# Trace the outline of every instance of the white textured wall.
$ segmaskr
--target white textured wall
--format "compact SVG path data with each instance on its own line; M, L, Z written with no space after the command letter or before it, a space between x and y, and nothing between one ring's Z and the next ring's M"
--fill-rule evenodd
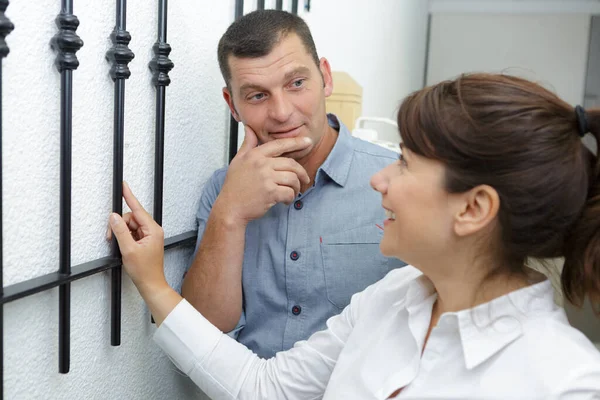
M330 62L333 70L346 71L363 87L363 116L395 118L401 100L412 91L422 88L423 83L426 47L426 36L429 5L427 0L380 0L374 1L350 0L316 0L311 2L311 10L307 13L303 10L301 1L300 13L305 19L311 29L320 57L326 57ZM398 142L398 135L394 128L388 129L384 126L377 126L383 139Z
M196 398L197 391L172 365L150 340L154 330L145 306L128 278L123 277L122 346L110 347L110 274L102 273L72 283L71 372L65 375L58 374L58 290L54 289L7 304L4 316L4 393L6 399L177 399ZM11 52L3 64L4 284L9 285L55 271L58 267L60 77L53 65L55 57L48 43L57 30L53 20L60 11L60 0L11 1L7 14L17 28L7 37ZM168 237L194 228L194 215L202 186L213 170L225 164L227 112L221 97L222 80L217 66L216 47L219 38L233 18L234 1L179 0L168 2L168 43L174 48L170 56L174 64L166 99L165 170L163 224ZM86 44L77 54L81 65L74 73L73 113L72 264L76 265L110 254L104 238L107 218L111 207L113 113L113 84L108 74L109 66L104 57L111 44L109 37L115 23L115 1L74 0L74 10L81 23L77 32ZM157 34L157 0L128 0L127 28L132 35L130 47L136 56L130 65L132 75L126 85L124 176L146 208L152 211L154 142L155 92L147 65L153 56L151 49ZM188 248L167 253L166 267L168 279L177 287L191 253Z
M590 14L483 14L435 13L432 18L429 60L427 79L428 84L454 77L464 72L503 72L524 77L539 82L573 104L583 103L589 39Z

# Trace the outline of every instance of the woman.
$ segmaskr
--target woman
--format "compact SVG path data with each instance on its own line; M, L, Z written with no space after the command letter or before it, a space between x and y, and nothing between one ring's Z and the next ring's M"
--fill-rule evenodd
M582 143L581 137L589 132L600 138L600 110L575 109L535 83L509 76L477 74L438 84L414 93L404 101L397 116L403 143L400 159L371 178L371 186L380 193L387 216L380 248L384 255L397 257L412 265L389 273L384 279L355 295L345 311L327 321L328 328L269 360L262 360L214 327L167 285L163 272L163 235L126 186L123 194L133 213L123 220L113 213L110 223L122 249L123 263L159 325L155 340L187 375L212 398L317 399L365 399L412 398L583 399L600 398L600 354L586 337L568 325L563 309L554 305L552 285L544 276L527 267L527 258L565 257L561 286L567 300L579 305L587 297L596 305L600 305L600 162Z

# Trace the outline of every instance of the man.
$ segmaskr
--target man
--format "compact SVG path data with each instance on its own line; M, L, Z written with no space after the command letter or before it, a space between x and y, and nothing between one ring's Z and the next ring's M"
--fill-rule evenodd
M349 302L352 295L385 276L388 271L403 264L384 257L379 253L380 227L385 217L378 194L369 187L370 176L398 158L393 152L354 138L335 116L326 114L325 98L331 94L333 86L330 66L325 58L319 59L309 29L301 18L283 11L265 10L251 13L233 23L219 41L218 56L221 70L226 83L223 94L234 118L245 125L246 134L243 145L229 167L216 171L205 187L197 217L199 222L197 252L183 283L182 292L185 298L218 328L233 335L261 357L268 358L325 327L325 321L342 310Z

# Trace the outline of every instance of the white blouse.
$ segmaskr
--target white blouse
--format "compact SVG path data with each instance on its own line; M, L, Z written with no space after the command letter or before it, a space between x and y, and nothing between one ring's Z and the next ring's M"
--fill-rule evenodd
M423 346L436 296L433 284L414 267L408 266L390 272L385 278L352 297L351 303L341 314L328 319L326 330L315 333L308 340L297 342L292 349L267 360L261 359L212 325L185 300L179 303L155 333L154 339L182 371L186 374L210 397L217 399L386 399L399 388L403 388L395 399L600 399L600 353L584 335L569 325L563 309L555 305L550 281L546 281L518 290L471 309L441 315L437 326L433 328L424 351Z

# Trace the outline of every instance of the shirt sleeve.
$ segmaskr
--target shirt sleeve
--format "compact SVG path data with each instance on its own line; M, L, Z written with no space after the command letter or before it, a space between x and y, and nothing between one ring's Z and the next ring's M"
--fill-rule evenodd
M365 291L354 295L350 304L342 313L327 320L327 329L314 334L307 340L298 342L288 351L277 353L275 357L266 360L260 358L244 346L223 333L211 324L186 301L182 300L167 317L155 333L154 340L183 372L206 394L212 399L277 399L288 398L315 399L323 396L335 364L357 321L361 302L365 303L372 286Z
M197 239L193 257L195 257L200 245L212 207L220 192L226 175L226 169L224 168L216 171L205 185L200 200L200 204L196 215L196 219L198 227L197 232Z
M225 167L216 171L211 177L204 187L200 200L200 204L196 215L197 227L197 239L194 252L191 260L193 261L197 254L206 226L212 207L220 192L225 179L227 170ZM245 326L245 312L242 308L242 313L239 321L234 329L226 334L233 338L236 339L241 331ZM191 261L183 276L183 278L191 266Z

